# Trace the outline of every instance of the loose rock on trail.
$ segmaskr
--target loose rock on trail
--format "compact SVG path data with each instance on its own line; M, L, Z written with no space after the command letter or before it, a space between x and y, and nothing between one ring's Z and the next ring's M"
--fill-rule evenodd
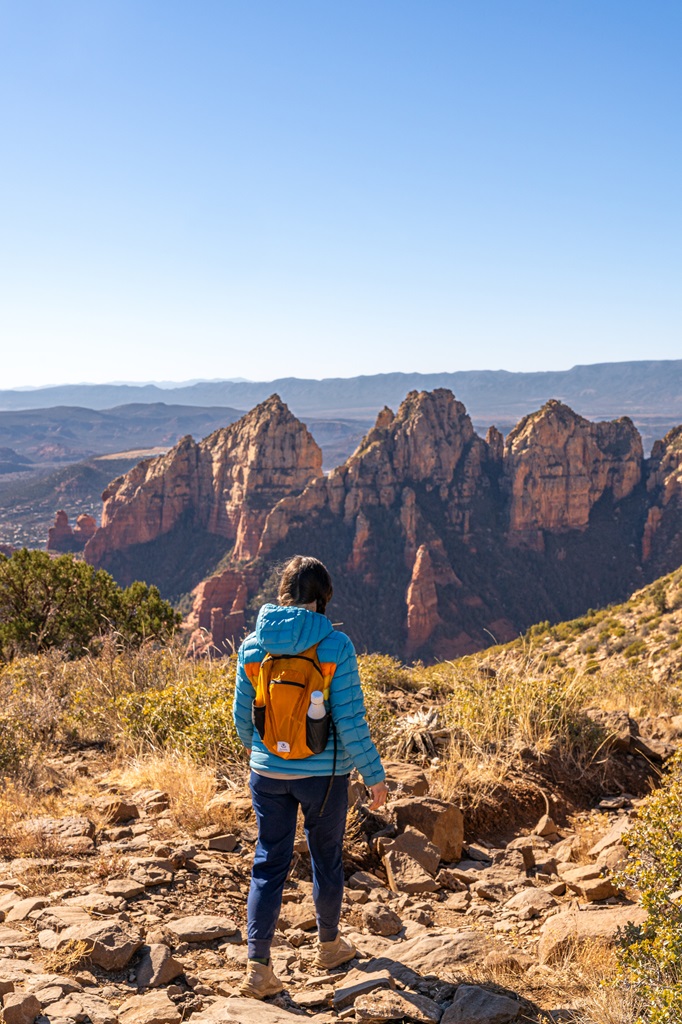
M314 968L315 918L306 841L299 842L286 888L271 960L286 992L262 1004L237 995L246 962L245 927L248 882L256 835L243 792L226 790L212 805L222 813L234 803L235 813L228 833L220 819L190 835L177 827L164 792L106 790L88 813L28 821L25 828L46 838L46 857L17 857L0 861L0 995L6 1024L172 1024L189 1019L195 1024L293 1024L297 1021L413 1021L422 1024L501 1024L512 1020L566 1019L552 1003L552 972L568 950L595 940L609 942L627 921L641 922L645 914L617 891L611 879L624 851L622 840L638 801L620 793L583 819L583 835L540 820L536 829L497 846L465 842L461 808L428 795L428 775L407 765L399 784L400 766L394 766L391 784L395 797L384 816L357 815L370 831L356 830L347 850L347 879L341 927L359 949L357 959L326 975Z

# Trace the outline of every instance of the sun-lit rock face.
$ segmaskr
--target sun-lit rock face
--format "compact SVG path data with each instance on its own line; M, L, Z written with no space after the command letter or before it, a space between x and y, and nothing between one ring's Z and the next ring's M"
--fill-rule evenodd
M63 509L56 513L54 523L48 530L47 550L51 552L70 553L83 551L86 544L97 530L97 523L93 516L84 513L79 515L73 528L71 527L67 513Z
M86 558L93 565L106 565L111 554L155 541L189 517L193 525L211 535L224 538L233 547L232 556L239 561L251 559L256 553L266 515L282 497L301 491L312 479L322 474L322 453L307 428L295 418L277 396L273 396L236 422L217 431L198 443L186 436L167 454L141 462L125 475L113 481L103 495L102 525L87 545Z
M86 557L128 583L137 573L175 597L191 594L192 609L186 621L192 652L226 651L252 623L258 602L273 597L278 565L296 553L320 557L331 570L335 592L330 614L340 620L360 649L385 651L408 658L452 658L519 635L536 621L570 619L597 605L623 599L649 574L666 572L682 562L682 429L672 431L645 462L640 436L628 419L592 424L556 400L522 420L506 439L492 426L484 440L476 434L464 406L446 389L408 394L395 413L386 407L350 459L324 477L320 452L309 432L275 396L232 425L197 443L187 437L165 456L141 463L105 491L102 524L86 547Z
M650 504L642 540L642 559L644 563L652 563L660 567L661 573L668 571L667 565L670 560L682 559L682 425L669 432L663 440L655 443L650 460L647 487Z
M395 415L388 409L382 410L375 425L345 464L332 471L324 480L314 481L299 497L283 501L268 517L259 553L265 555L285 539L289 530L323 508L353 527L356 540L350 564L356 570L360 569L361 552L368 550L371 527L368 515L372 509L391 509L398 503L406 503L404 525L408 545L414 549L414 521L410 526L409 495L416 486L443 502L452 518L456 520L458 499L467 497L475 484L468 480L456 481L456 475L472 445L481 452L486 444L475 435L471 421L463 405L445 388L431 392L410 392ZM480 462L479 458L472 461L476 468Z
M188 649L193 656L204 655L213 650L221 654L228 653L238 645L245 629L245 614L249 591L249 577L239 570L227 569L202 581L192 592L193 606L185 624L189 636Z
M608 492L614 502L629 496L641 480L643 464L641 437L628 417L612 422L591 423L554 399L536 413L526 417L512 430L506 441L504 461L510 496L509 513L509 539L514 542L542 548L542 531L556 532L587 529L592 508Z
M409 658L428 642L440 620L438 613L438 598L436 586L436 578L428 547L423 544L417 551L406 596L407 612L407 630L406 653Z

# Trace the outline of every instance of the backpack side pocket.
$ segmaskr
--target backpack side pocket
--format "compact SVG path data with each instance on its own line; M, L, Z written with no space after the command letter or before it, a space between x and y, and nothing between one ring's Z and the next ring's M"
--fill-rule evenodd
M328 743L331 719L329 711L322 719L312 719L306 716L306 744L313 754L318 754L324 751Z
M264 741L265 731L265 727L266 709L265 705L259 706L254 701L252 704L252 722L260 737L261 741Z

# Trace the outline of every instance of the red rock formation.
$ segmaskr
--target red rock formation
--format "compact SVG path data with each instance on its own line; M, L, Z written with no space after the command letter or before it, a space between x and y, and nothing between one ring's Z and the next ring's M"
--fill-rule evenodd
M96 520L91 515L85 514L79 515L74 528L70 525L67 513L63 510L59 510L56 514L53 526L48 530L47 550L60 553L82 552L87 542L94 534L97 528Z
M210 649L225 653L237 646L242 638L245 630L245 614L249 591L249 587L245 573L229 569L205 579L194 589L192 610L186 621L185 626L189 634L188 650L193 655L204 654Z
M404 502L403 524L407 549L414 549L416 524L410 509L411 498L405 491L418 485L428 492L435 492L440 499L448 504L453 520L458 518L458 495L453 492L455 473L467 449L486 445L474 434L473 427L464 407L445 388L429 392L410 392L395 416L387 408L381 412L374 427L347 462L331 472L326 479L316 480L298 497L281 502L268 516L259 551L262 558L284 539L292 528L326 508L335 516L341 516L345 524L353 524L361 545L365 549L369 542L368 509L390 509L400 497ZM363 518L358 532L357 520L361 513Z
M107 565L111 555L159 539L189 516L195 528L225 539L227 548L233 547L232 557L239 562L255 556L267 514L282 497L301 491L313 478L321 476L322 454L312 436L275 394L234 424L215 432L198 444L190 437L183 438L168 454L141 462L124 476L114 480L103 494L102 525L86 546L86 558L93 566Z
M47 551L70 552L74 550L73 545L73 531L70 525L67 513L63 510L59 510L56 514L53 526L48 529Z
M682 556L682 427L658 446L647 467L648 497L640 484L645 467L639 435L628 419L593 425L556 401L523 420L506 439L493 427L484 441L476 435L464 408L449 391L410 393L396 413L384 408L375 425L345 464L322 477L320 452L307 431L275 396L238 422L197 444L188 437L164 457L142 463L107 489L102 527L87 544L87 559L104 566L112 554L132 552L129 563L151 565L159 578L167 565L170 586L202 550L201 572L221 563L225 568L194 589L194 607L187 623L194 651L228 650L247 625L249 601L263 586L276 563L300 551L325 559L335 582L334 610L360 648L421 657L453 657L517 635L540 619L571 619L591 606L622 598L641 581L640 542L652 568L669 572L678 544ZM196 571L183 586L188 592L201 577Z
M537 413L524 418L509 434L505 448L505 468L511 495L509 514L509 538L512 543L522 543L540 550L543 545L542 531L584 530L588 524L591 510L608 489L616 502L629 495L641 480L643 459L641 437L628 417L613 422L591 423L557 401L551 400Z
M662 441L657 441L653 447L647 481L647 490L652 504L649 509L642 539L642 562L658 564L658 571L662 573L669 571L668 559L675 565L682 556L682 532L680 528L682 517L682 425L669 432Z
M440 621L438 613L438 598L433 567L427 545L422 544L418 549L406 597L407 611L407 633L406 654L410 658L429 640Z
M80 514L77 518L76 523L73 529L73 536L79 546L79 550L83 550L86 544L97 530L97 523L95 518L88 514Z

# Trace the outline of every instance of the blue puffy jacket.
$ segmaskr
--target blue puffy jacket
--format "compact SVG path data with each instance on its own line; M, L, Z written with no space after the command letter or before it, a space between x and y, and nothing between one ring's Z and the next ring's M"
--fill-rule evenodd
M348 774L355 766L368 787L385 779L385 774L378 752L369 734L355 651L352 643L346 635L334 629L330 621L324 616L301 607L266 604L260 610L255 631L246 638L239 649L236 688L233 710L235 724L243 744L252 750L250 765L257 771L288 773L295 775L327 776L332 774L334 749L333 735L322 753L298 760L283 759L272 753L265 747L252 723L251 712L260 665L267 652L273 655L299 654L316 644L318 657L325 677L325 690L329 689L328 705L337 734L336 775Z

